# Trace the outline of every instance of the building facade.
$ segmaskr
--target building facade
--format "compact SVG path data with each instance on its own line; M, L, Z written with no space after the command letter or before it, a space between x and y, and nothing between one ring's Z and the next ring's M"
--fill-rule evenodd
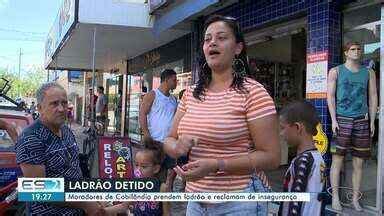
M143 94L157 87L159 72L164 68L173 68L178 73L179 87L176 92L194 83L197 77L204 21L209 15L216 14L233 17L238 20L244 32L251 69L256 72L258 81L263 84L274 99L278 110L292 100L308 99L315 106L321 119L322 128L331 139L331 124L326 99L327 71L343 62L342 44L351 41L359 41L363 46L363 64L375 70L378 81L381 80L380 71L384 68L380 50L382 46L384 10L380 0L257 0L233 0L221 1L217 0L143 1L116 1L66 0L68 9L62 11L67 18L57 22L59 27L52 28L46 46L46 68L51 69L66 69L90 71L112 74L104 77L103 85L111 94L110 100L116 101L116 91L122 90L122 107L121 114L113 116L115 127L123 136L129 136L133 142L139 142L141 137L138 122L138 112ZM383 202L383 148L379 145L380 135L384 135L380 127L377 131L378 136L373 139L373 155L366 163L364 178L362 182L371 182L363 185L361 191L364 195L362 201L367 210L376 213L382 212ZM281 142L282 152L282 165L288 164L294 155L294 149ZM351 163L350 158L346 158L345 176L342 180L344 185L350 187ZM323 156L328 166L327 174L331 163L329 141L320 143L325 151ZM281 189L282 169L278 171L276 181L272 181L272 185L277 192ZM116 103L110 101L111 117Z

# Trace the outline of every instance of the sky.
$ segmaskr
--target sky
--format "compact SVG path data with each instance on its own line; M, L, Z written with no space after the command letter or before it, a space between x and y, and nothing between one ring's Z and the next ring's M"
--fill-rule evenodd
M0 0L0 68L7 68L13 72L18 72L19 62L19 53L21 48L21 72L22 74L30 68L34 66L44 66L44 48L47 35L59 11L62 0Z

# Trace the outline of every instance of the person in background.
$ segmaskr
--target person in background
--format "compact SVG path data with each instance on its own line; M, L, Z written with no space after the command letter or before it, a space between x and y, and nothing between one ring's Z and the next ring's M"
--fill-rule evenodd
M120 126L121 128L121 120L122 104L122 90L118 90L118 94L116 98L116 108L115 112L116 124L116 131L120 131L121 130Z
M96 113L96 121L102 124L103 128L102 129L104 133L107 127L106 122L107 124L107 104L108 104L106 95L104 93L104 88L103 86L99 86L97 89L97 93L98 95L95 109Z
M234 18L215 15L208 18L204 25L204 31L202 46L204 56L200 66L199 77L197 84L188 88L179 104L170 133L165 140L164 146L165 152L174 158L189 154L189 162L183 166L174 168L178 174L186 179L186 192L268 192L268 181L263 171L277 168L280 163L280 150L278 128L278 122L274 102L262 85L255 80L249 69L244 38L239 25ZM220 203L188 202L187 215L267 215L267 202L226 202Z
M71 128L71 125L74 119L74 107L72 103L69 103L67 111L67 122L70 128Z
M164 154L161 148L161 143L148 138L142 142L144 147L145 148L141 149L136 153L134 162L135 168L135 177L140 178L155 178L159 179L159 174L161 169L161 165L164 158ZM115 215L121 213L126 213L131 209L134 215L166 216L170 216L170 209L169 202L125 202L120 204L108 207L105 208L105 212L109 215ZM159 192L166 192L166 185L161 182Z
M36 106L34 100L33 102L32 100L31 105L29 109L30 113L33 114L36 112Z
M151 91L144 96L143 101L140 108L139 115L139 121L144 140L150 138L163 143L165 138L168 134L170 130L172 123L173 118L177 107L177 100L170 92L175 89L177 85L177 81L176 72L171 69L165 69L160 76L160 84L159 88ZM173 182L177 174L171 169L176 165L176 161L168 156L166 156L163 164L164 170L168 170L166 179L167 191L171 191L172 189Z
M33 102L32 100L31 105L29 109L29 113L32 114L33 119L36 120L38 118L39 114L37 111L36 106L34 100Z
M71 179L76 180L82 178L82 174L79 164L79 148L73 133L65 124L68 105L67 94L62 86L53 82L42 84L42 86L36 91L37 106L40 116L35 122L23 130L16 143L16 159L22 171L24 177L33 178L57 178L62 177L65 179ZM27 210L30 215L82 215L83 211L89 215L96 215L103 212L102 206L93 202L32 202L27 204Z
M25 102L26 101L21 100L18 106L20 108L27 111L27 107L28 108Z
M280 113L280 132L281 136L290 146L297 147L297 152L296 156L292 161L284 177L284 192L293 192L301 193L305 192L310 193L310 202L283 202L279 210L279 215L288 216L292 215L315 216L321 215L321 207L322 203L318 199L318 195L323 191L325 183L325 178L324 174L325 164L322 156L315 146L313 138L317 133L316 127L319 123L315 108L310 103L305 101L306 102L293 102L282 109Z
M91 104L92 102L92 96L93 98L93 110L95 110L97 99L98 98L97 95L95 95L92 88L90 88L88 93L87 100L87 110L86 108L87 112L87 118L89 122L91 120L92 114ZM88 125L90 125L90 124L88 121Z

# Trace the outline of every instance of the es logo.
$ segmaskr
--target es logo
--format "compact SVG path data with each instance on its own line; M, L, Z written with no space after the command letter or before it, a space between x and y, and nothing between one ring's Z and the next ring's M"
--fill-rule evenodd
M21 187L22 191L60 191L64 190L64 183L63 179L57 178L22 178L20 182Z

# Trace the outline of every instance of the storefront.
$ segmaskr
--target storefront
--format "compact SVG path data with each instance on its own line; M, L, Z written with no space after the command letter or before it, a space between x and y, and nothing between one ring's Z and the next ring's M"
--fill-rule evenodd
M122 95L122 130L132 141L139 142L141 137L138 118L140 103L144 94L159 86L159 76L162 69L171 68L178 72L179 85L174 94L190 85L193 77L197 77L197 60L201 39L202 23L205 17L213 12L237 18L245 34L251 68L258 72L258 80L264 84L275 101L278 109L290 101L305 98L314 104L318 112L324 132L331 138L331 123L327 107L326 94L327 71L343 62L342 43L354 40L360 41L364 48L364 65L375 69L378 79L383 80L379 73L384 67L379 47L383 47L384 27L384 7L380 0L280 0L272 1L266 0L220 1L216 0L198 1L170 1L168 5L164 5L165 10L157 11L160 15L151 24L146 3L136 4L117 1L73 1L70 18L63 28L55 25L50 32L46 46L46 69L53 69L109 71L122 61L126 64L120 71L124 77L116 75L101 82L109 93L115 95L122 85L122 91L128 93ZM363 195L361 202L364 206L365 213L381 214L383 197L383 148L378 139L384 136L384 130L380 127L377 131L379 138L374 138L372 157L365 162L361 191ZM282 177L293 151L282 142L282 168L268 174L274 191L282 191ZM350 158L346 158L342 181L342 185L350 186L351 164ZM326 172L328 175L331 160L329 152L323 156L327 164ZM380 111L380 125L384 125L384 110ZM110 121L111 130L119 123ZM190 25L193 19L193 29L185 28ZM126 19L128 15L139 19ZM110 101L109 107L114 108L114 103ZM91 83L87 78L86 83Z
M278 24L259 30L248 32L245 36L247 47L247 51L249 59L250 69L256 74L256 78L267 90L275 102L277 109L280 110L283 106L291 101L303 99L305 96L305 70L306 64L305 60L306 52L306 42L307 22L304 17ZM281 165L285 165L295 156L295 149L289 147L286 143L282 142L281 144L282 152L282 156Z
M45 68L49 70L73 70L86 72L92 72L96 77L95 88L100 85L104 87L104 92L109 93L108 118L108 128L109 132L114 133L118 132L121 125L120 132L125 125L125 106L127 101L126 94L123 94L121 98L122 103L121 112L119 112L119 107L115 108L116 100L120 100L117 96L120 89L123 93L127 92L127 61L161 46L169 43L189 33L190 28L167 29L155 34L153 26L155 16L149 13L149 8L148 1L116 1L102 0L98 1L82 0L65 0L62 5L58 13L57 17L48 34L45 46ZM84 94L88 95L88 90L92 85L92 79L88 74L84 81ZM83 124L85 127L87 121L86 109L83 109ZM90 97L86 96L83 101L83 106L87 106ZM121 122L118 121L118 114L122 115Z
M326 100L327 80L327 73L329 69L342 63L343 59L342 44L351 41L360 41L364 49L363 64L375 70L379 84L380 62L380 27L383 15L381 11L382 5L377 1L363 0L359 1L288 1L276 1L272 3L268 1L243 1L214 13L236 18L245 33L250 66L257 74L257 80L264 85L274 100L278 110L291 101L295 100L306 99L314 104L320 117L323 131L331 138L331 123ZM381 212L382 206L382 178L380 162L383 158L377 138L374 138L372 145L373 150L371 158L365 162L361 190L362 196L361 203L367 213L374 213ZM282 181L284 173L290 161L296 154L296 150L288 147L285 143L281 143L282 151L281 169L268 173L274 191L282 191ZM351 158L346 157L341 185L349 188L341 192L344 197L343 201L348 207L351 185L352 163ZM323 156L327 164L326 174L329 175L331 160L328 145ZM201 31L203 22L196 22L196 24ZM198 45L198 40L193 42Z
M90 120L90 107L91 101L90 97L89 90L92 89L92 72L84 72L83 91L83 95L85 95L85 97L83 97L83 103L82 101L83 106L82 111L82 125L85 126L89 126ZM95 78L95 87L104 85L103 84L103 73L96 73ZM96 94L96 90L93 90L94 94Z
M172 93L177 98L180 91L191 85L192 81L191 70L191 35L186 35L167 44L128 61L128 69L129 73L128 78L128 87L126 117L127 125L126 123L125 133L130 137L133 142L139 142L141 139L141 135L139 127L139 108L143 97L146 93L159 87L160 83L160 75L163 69L173 69L176 71L178 84L176 89Z

